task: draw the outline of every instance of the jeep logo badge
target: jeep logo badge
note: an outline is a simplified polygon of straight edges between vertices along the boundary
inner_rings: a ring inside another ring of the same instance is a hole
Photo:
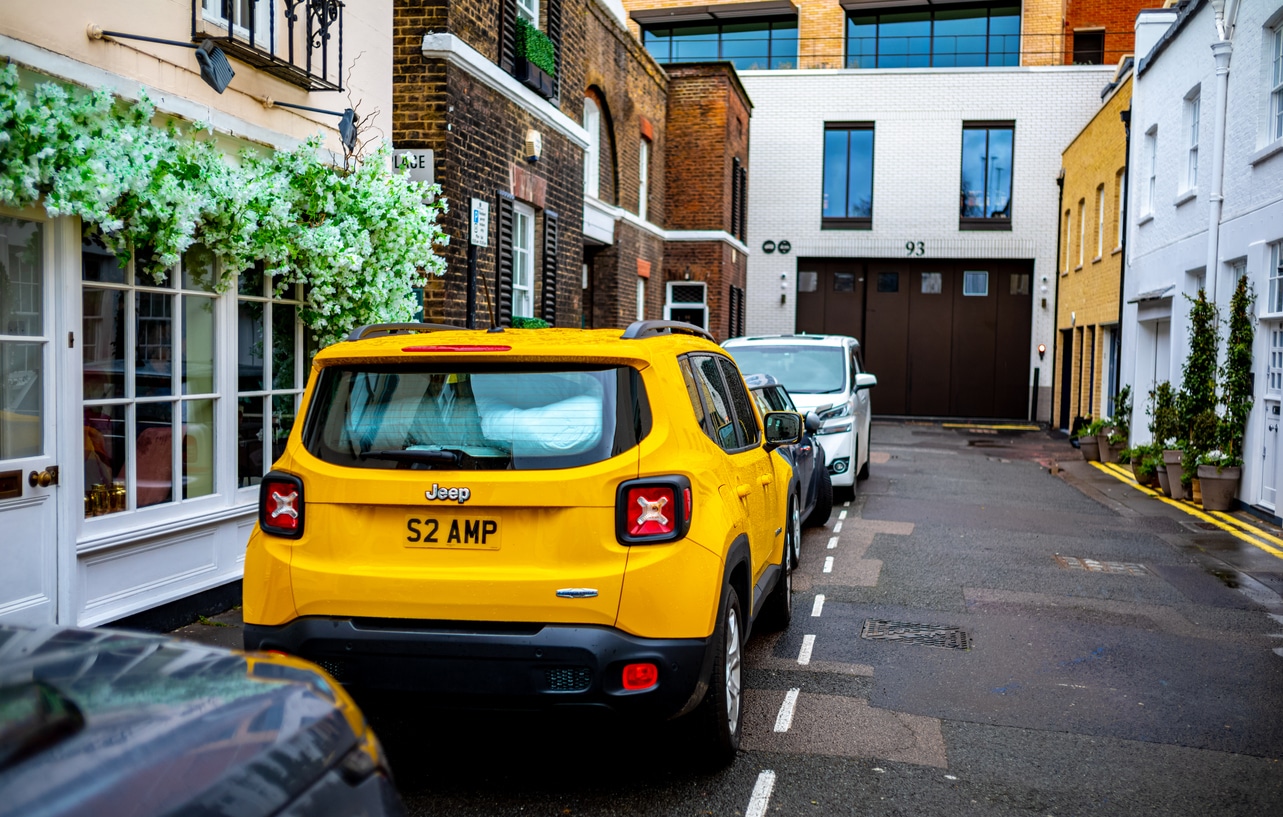
[[[429,491],[425,491],[425,499],[432,501],[445,501],[452,500],[461,504],[467,502],[471,495],[470,488],[464,487],[460,487],[444,488],[434,483]]]

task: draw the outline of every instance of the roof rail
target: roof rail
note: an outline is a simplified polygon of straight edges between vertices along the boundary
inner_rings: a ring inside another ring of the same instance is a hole
[[[365,325],[354,328],[347,337],[346,341],[355,341],[378,335],[386,335],[419,331],[425,332],[462,329],[462,327],[443,324],[409,322],[411,323],[386,323]]]
[[[636,339],[666,334],[685,334],[704,338],[711,342],[715,342],[711,334],[703,329],[685,322],[666,320],[640,320],[630,324],[620,339]]]

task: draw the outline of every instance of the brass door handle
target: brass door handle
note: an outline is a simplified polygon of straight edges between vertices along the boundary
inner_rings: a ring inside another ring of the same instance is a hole
[[[47,487],[58,484],[59,466],[53,465],[39,472],[31,471],[28,477],[28,482],[31,487]]]

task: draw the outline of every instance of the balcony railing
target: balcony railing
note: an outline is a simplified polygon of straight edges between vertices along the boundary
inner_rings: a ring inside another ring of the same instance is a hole
[[[343,15],[345,3],[341,0],[192,0],[192,38],[196,43],[210,38],[227,54],[259,70],[310,91],[343,91]]]

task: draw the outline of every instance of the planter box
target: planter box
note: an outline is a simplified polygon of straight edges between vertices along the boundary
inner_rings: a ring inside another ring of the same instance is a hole
[[[1108,433],[1101,433],[1096,436],[1099,454],[1101,463],[1112,463],[1117,462],[1116,456],[1113,456],[1114,451],[1108,443]]]
[[[529,60],[519,57],[516,61],[516,68],[515,77],[521,82],[532,90],[547,99],[551,99],[555,96],[556,88],[555,79]]]
[[[1169,487],[1169,495],[1174,499],[1180,500],[1185,498],[1185,492],[1181,481],[1182,477],[1182,470],[1181,463],[1183,452],[1178,449],[1172,450],[1163,450],[1163,457],[1167,473],[1167,480]]]
[[[1098,441],[1098,437],[1093,435],[1080,437],[1078,439],[1080,450],[1083,454],[1085,460],[1090,461],[1100,461],[1100,450]]]
[[[1165,467],[1158,469],[1156,473],[1161,491],[1164,495],[1169,497],[1171,496],[1171,492],[1168,473]]]
[[[1228,466],[1220,469],[1219,474],[1215,465],[1199,465],[1198,472],[1202,495],[1201,499],[1204,510],[1229,511],[1233,505],[1241,477],[1241,466]]]

